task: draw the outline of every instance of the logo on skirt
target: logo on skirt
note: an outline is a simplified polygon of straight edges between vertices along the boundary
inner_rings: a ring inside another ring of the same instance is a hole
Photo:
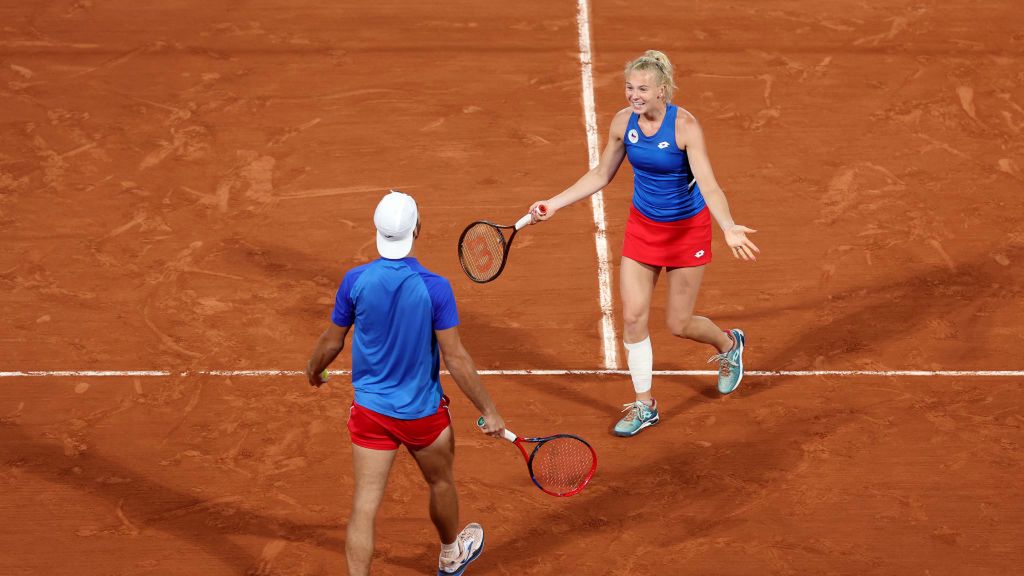
[[[700,258],[704,256],[705,252],[704,250],[700,250],[694,254],[695,259],[696,258]]]

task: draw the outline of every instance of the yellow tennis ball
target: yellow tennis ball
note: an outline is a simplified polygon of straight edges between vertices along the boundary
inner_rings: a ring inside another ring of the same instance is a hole
[[[329,379],[330,375],[328,370],[326,369],[325,369],[321,372],[320,376],[320,380],[323,382],[327,382]]]

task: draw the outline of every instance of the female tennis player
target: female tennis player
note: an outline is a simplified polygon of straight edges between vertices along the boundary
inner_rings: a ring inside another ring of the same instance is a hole
[[[627,352],[627,362],[635,392],[635,401],[625,405],[626,414],[614,427],[618,436],[632,436],[659,421],[657,404],[652,394],[653,357],[648,325],[653,289],[663,267],[668,279],[667,323],[672,335],[712,345],[718,352],[708,360],[719,364],[718,389],[724,395],[736,390],[742,378],[745,335],[740,329],[722,330],[710,319],[693,314],[705,266],[711,261],[712,215],[717,222],[734,257],[753,262],[760,250],[746,235],[756,231],[734,222],[725,196],[712,171],[700,124],[691,113],[670,103],[675,86],[672,65],[663,53],[652,50],[625,65],[625,93],[629,106],[619,111],[612,120],[608,141],[598,164],[557,196],[533,204],[530,209],[534,223],[551,219],[560,209],[588,197],[608,185],[627,156],[634,170],[634,193],[625,232],[620,273],[620,286],[624,323],[624,345]]]

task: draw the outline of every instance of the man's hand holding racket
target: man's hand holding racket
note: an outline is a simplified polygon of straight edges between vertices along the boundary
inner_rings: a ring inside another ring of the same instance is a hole
[[[482,424],[478,425],[481,431],[490,436],[497,438],[503,438],[505,431],[505,424],[503,418],[496,412],[492,412],[492,413],[481,416]]]

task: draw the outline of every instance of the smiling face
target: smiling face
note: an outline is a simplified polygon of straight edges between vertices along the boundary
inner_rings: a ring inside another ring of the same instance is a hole
[[[665,94],[665,88],[657,84],[657,76],[648,71],[634,70],[627,75],[625,86],[625,95],[634,113],[641,114],[664,108],[665,104],[664,98]]]

